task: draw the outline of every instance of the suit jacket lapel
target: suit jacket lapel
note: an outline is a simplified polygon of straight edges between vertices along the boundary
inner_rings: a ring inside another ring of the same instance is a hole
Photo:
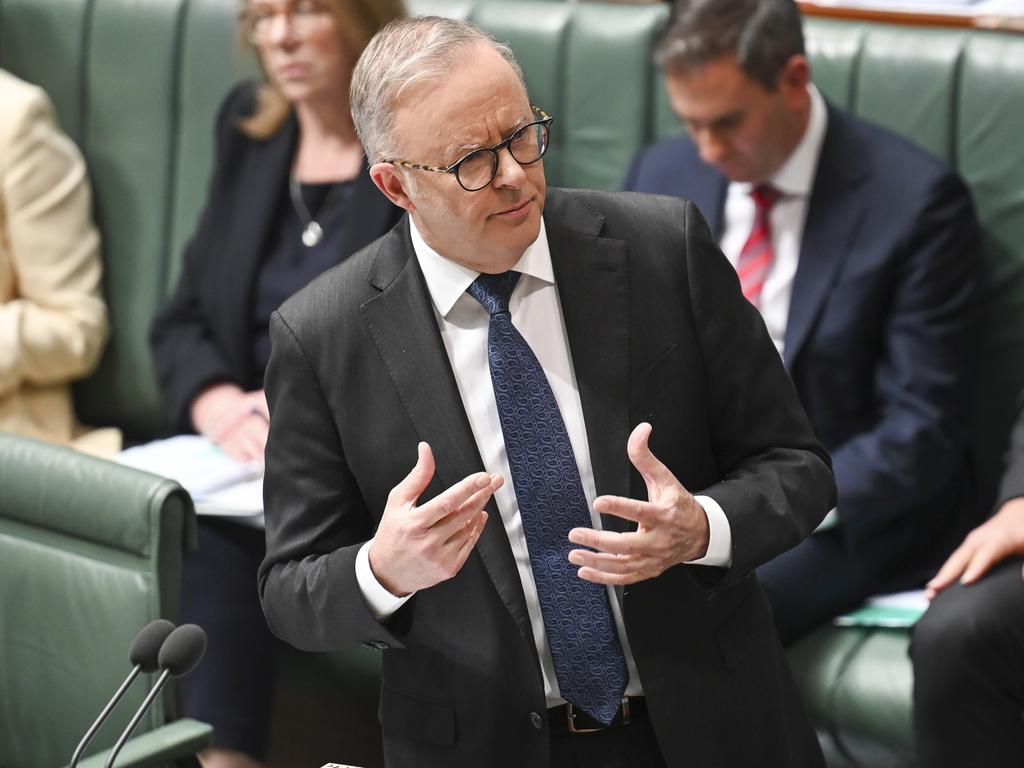
[[[850,163],[849,158],[863,157],[867,154],[858,150],[859,140],[847,131],[843,116],[829,105],[829,121],[809,203],[797,270],[793,284],[784,344],[784,360],[787,370],[792,371],[796,360],[817,318],[824,308],[864,216],[867,202],[859,189],[869,170]]]
[[[436,462],[435,487],[439,490],[450,486],[470,474],[484,469],[438,327],[428,290],[414,254],[407,223],[401,226],[386,237],[368,279],[381,293],[361,306],[364,319],[419,436],[431,444]],[[476,549],[499,594],[525,638],[533,645],[532,629],[517,569],[500,514],[492,498],[488,507],[489,517]]]
[[[550,190],[545,219],[555,277],[585,422],[597,493],[629,496],[630,467],[626,453],[626,443],[632,426],[629,422],[629,328],[628,321],[629,289],[626,245],[620,241],[599,237],[604,218],[560,190]],[[622,530],[631,526],[628,522],[616,517],[602,516],[603,525],[609,530]]]

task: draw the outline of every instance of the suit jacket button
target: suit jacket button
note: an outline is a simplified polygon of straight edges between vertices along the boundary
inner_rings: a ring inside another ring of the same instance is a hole
[[[531,724],[535,729],[539,730],[543,728],[544,723],[544,719],[541,715],[536,712],[530,712],[529,717]]]

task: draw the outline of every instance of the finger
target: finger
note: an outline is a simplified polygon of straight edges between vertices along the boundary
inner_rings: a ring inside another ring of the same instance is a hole
[[[650,524],[655,513],[655,508],[651,503],[625,497],[613,496],[602,496],[595,499],[594,508],[599,514],[608,514],[641,524]]]
[[[492,482],[488,485],[478,490],[468,499],[454,511],[434,524],[433,531],[446,543],[464,533],[467,527],[471,527],[476,517],[485,507],[497,489],[501,487],[504,479],[500,476],[491,476]]]
[[[966,567],[960,580],[964,584],[972,584],[982,577],[991,567],[1002,560],[1006,554],[997,546],[983,546],[978,549]]]
[[[413,506],[432,480],[435,469],[435,464],[431,448],[426,442],[419,442],[417,448],[417,462],[407,476],[394,487],[389,495],[388,505]]]
[[[419,524],[425,527],[433,526],[446,517],[458,512],[467,501],[478,491],[489,491],[494,477],[483,471],[469,476],[456,483],[426,503],[418,507]]]
[[[937,594],[955,582],[962,574],[973,553],[973,546],[966,543],[960,546],[947,560],[936,575],[926,584],[927,590],[933,590]]]
[[[569,533],[568,538],[572,543],[599,551],[619,555],[635,555],[644,553],[645,535],[638,533],[622,533],[611,531],[602,531],[586,528],[574,528]]]
[[[218,443],[219,448],[232,459],[239,462],[248,462],[248,454],[244,446],[237,439],[231,438]]]
[[[577,549],[569,552],[568,560],[575,565],[582,567],[586,567],[609,574],[626,574],[634,572],[639,568],[639,558]]]
[[[476,523],[471,529],[465,540],[462,544],[456,556],[455,564],[456,568],[456,572],[462,568],[479,539],[486,525],[488,513],[482,510],[476,521]]]
[[[616,586],[633,584],[644,580],[647,578],[643,573],[636,571],[621,574],[613,573],[609,573],[589,567],[582,567],[577,572],[578,577],[587,581],[599,584]]]
[[[260,414],[253,414],[244,424],[245,433],[256,447],[257,454],[261,457],[265,451],[266,444],[269,434],[269,425],[265,418]]]
[[[267,422],[260,416],[251,416],[239,425],[232,435],[232,442],[241,447],[245,461],[250,462],[256,461],[263,462],[268,431]]]
[[[655,491],[679,482],[669,469],[654,455],[649,446],[649,439],[653,429],[649,423],[641,422],[632,432],[627,442],[627,453],[633,466],[639,471],[648,487],[649,496],[653,499]]]
[[[250,393],[249,398],[250,407],[269,421],[270,416],[269,407],[266,398],[265,391],[261,389]]]

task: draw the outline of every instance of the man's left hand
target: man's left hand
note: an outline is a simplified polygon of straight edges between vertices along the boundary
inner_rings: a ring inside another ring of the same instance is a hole
[[[665,465],[651,452],[648,443],[652,428],[650,424],[641,423],[632,432],[627,443],[628,456],[645,481],[649,500],[645,502],[617,496],[602,496],[595,499],[594,508],[598,513],[614,515],[638,523],[636,532],[622,533],[575,527],[568,535],[572,543],[597,550],[573,549],[568,560],[579,567],[578,576],[596,583],[617,585],[634,583],[655,577],[674,565],[702,558],[707,552],[710,536],[708,518],[703,508]]]

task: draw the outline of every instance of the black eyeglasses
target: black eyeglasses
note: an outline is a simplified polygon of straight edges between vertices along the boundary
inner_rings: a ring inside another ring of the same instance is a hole
[[[500,151],[507,148],[511,156],[521,165],[528,165],[536,162],[542,158],[549,146],[549,127],[554,119],[537,106],[530,107],[541,119],[522,126],[507,138],[493,146],[472,151],[448,167],[431,166],[394,159],[382,161],[401,167],[423,171],[454,174],[459,184],[468,192],[478,191],[488,186],[497,174],[500,160],[499,155]]]

